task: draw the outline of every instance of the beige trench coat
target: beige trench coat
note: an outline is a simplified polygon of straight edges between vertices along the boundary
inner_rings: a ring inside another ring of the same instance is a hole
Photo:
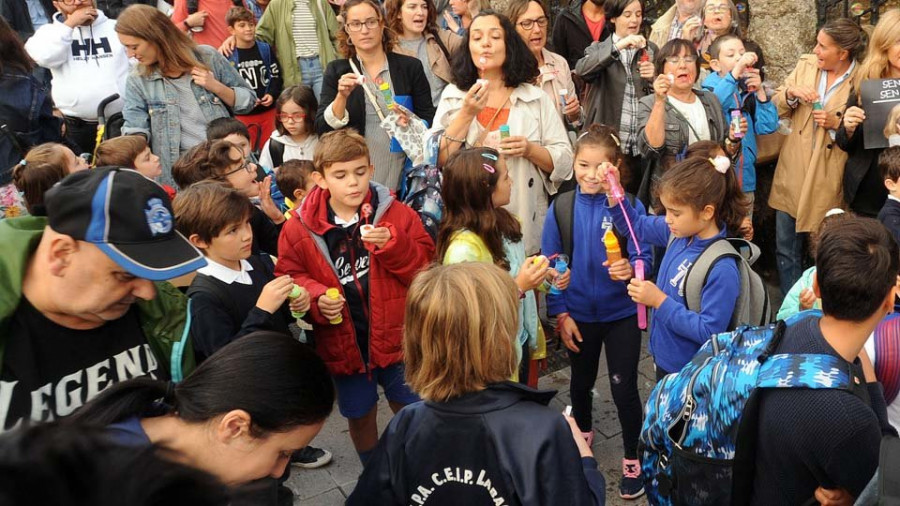
[[[769,199],[769,206],[789,214],[796,219],[796,232],[810,232],[816,229],[828,210],[842,205],[842,182],[847,153],[839,149],[827,130],[816,125],[812,116],[813,106],[802,101],[794,110],[787,104],[786,89],[790,86],[804,86],[816,89],[820,74],[814,55],[802,55],[794,70],[776,93],[774,99],[780,118],[790,118],[792,132],[785,139],[780,152]],[[843,114],[851,87],[852,75],[837,87],[824,107],[827,112],[840,118]]]

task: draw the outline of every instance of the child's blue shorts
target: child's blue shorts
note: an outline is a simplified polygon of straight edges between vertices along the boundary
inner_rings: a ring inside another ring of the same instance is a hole
[[[405,369],[403,363],[398,363],[384,368],[375,368],[370,371],[371,377],[366,373],[351,375],[334,376],[334,381],[336,386],[339,410],[342,416],[351,419],[361,418],[367,414],[376,406],[378,399],[377,386],[381,385],[386,398],[392,402],[404,405],[417,402],[421,399],[405,383],[404,375]]]

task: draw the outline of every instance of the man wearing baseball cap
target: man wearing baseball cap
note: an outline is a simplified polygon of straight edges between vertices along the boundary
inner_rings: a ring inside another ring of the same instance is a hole
[[[131,169],[106,168],[72,173],[45,194],[47,217],[26,217],[0,221],[0,350],[0,433],[30,420],[36,422],[65,417],[113,383],[140,376],[179,380],[194,366],[193,353],[188,341],[187,298],[165,281],[186,274],[206,265],[201,253],[176,231],[170,200],[162,187]]]

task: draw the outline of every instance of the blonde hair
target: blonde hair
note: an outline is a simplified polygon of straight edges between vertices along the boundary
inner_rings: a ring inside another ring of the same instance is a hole
[[[125,9],[117,19],[115,29],[117,33],[142,39],[156,47],[158,61],[150,65],[139,65],[140,74],[145,77],[149,76],[153,71],[157,70],[164,75],[172,75],[190,72],[195,66],[208,70],[208,66],[201,62],[195,52],[197,46],[187,35],[177,28],[167,16],[157,9],[148,5],[136,4]]]
[[[898,128],[898,122],[900,122],[900,103],[892,108],[886,120],[883,132],[885,138],[890,138],[891,135],[900,134],[900,128]]]
[[[406,381],[423,399],[440,402],[485,389],[487,385],[504,381],[512,376],[517,366],[517,355],[513,346],[516,338],[519,301],[515,284],[508,272],[492,264],[470,262],[443,266],[435,266],[419,274],[410,286],[407,297],[403,343]]]
[[[900,9],[891,9],[882,14],[869,39],[868,52],[855,74],[852,82],[857,95],[861,90],[861,83],[868,79],[879,79],[888,77],[890,67],[887,56],[888,50],[900,40]]]

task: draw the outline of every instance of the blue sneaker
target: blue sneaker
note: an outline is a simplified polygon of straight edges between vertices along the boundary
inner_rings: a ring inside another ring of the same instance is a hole
[[[636,459],[623,459],[622,464],[623,476],[619,485],[619,496],[624,499],[629,500],[637,499],[645,494],[641,472],[641,468],[640,461]]]

